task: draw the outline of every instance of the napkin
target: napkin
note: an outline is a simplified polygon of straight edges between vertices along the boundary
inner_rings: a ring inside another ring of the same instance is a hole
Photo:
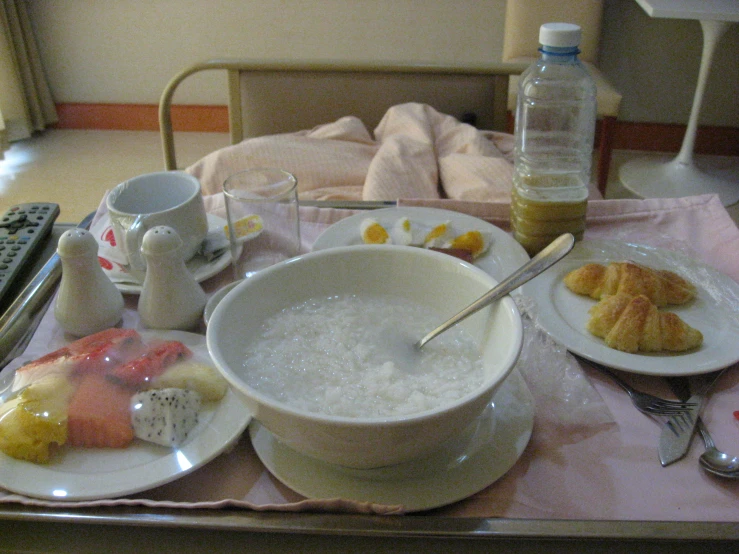
[[[437,516],[654,521],[739,521],[739,483],[711,479],[699,470],[696,459],[702,450],[695,444],[687,459],[662,469],[656,454],[659,426],[634,409],[624,392],[597,373],[583,371],[557,343],[546,345],[547,338],[537,335],[535,311],[523,301],[519,305],[525,316],[526,340],[542,341],[546,350],[532,356],[528,347],[518,365],[535,399],[536,411],[533,435],[521,458],[503,477],[474,496],[432,512]],[[262,466],[246,435],[232,449],[183,479],[127,498],[75,503],[39,501],[0,490],[0,503],[72,508],[86,506],[140,506],[156,508],[246,508],[255,510],[314,511],[397,514],[403,511],[401,506],[385,506],[334,499],[307,500],[279,482]],[[669,245],[693,252],[697,258],[739,281],[739,231],[715,195],[671,199],[593,201],[589,207],[586,237],[637,242],[662,247]],[[739,389],[739,371],[729,371],[717,385],[703,418],[719,440],[729,445],[735,443],[739,427],[733,417]],[[421,205],[451,209],[478,216],[507,230],[509,206],[506,202],[400,199],[400,205]],[[332,223],[358,212],[305,206],[300,208],[302,248],[307,250],[318,235]],[[52,348],[66,340],[49,311],[30,344]],[[662,378],[632,376],[636,385],[665,396],[670,391]],[[140,328],[134,298],[127,298],[124,327]],[[204,197],[207,211],[218,216],[224,210],[222,193]],[[226,270],[203,284],[209,294],[230,280]],[[565,411],[567,402],[578,407],[563,420],[555,419],[553,410]],[[598,418],[580,425],[588,415]]]
[[[676,198],[601,200],[591,198],[588,203],[587,222],[585,238],[618,240],[675,250],[708,264],[739,282],[739,230],[716,194]],[[510,204],[506,202],[473,202],[448,199],[424,199],[402,198],[398,200],[398,206],[415,206],[448,209],[479,217],[505,230],[510,230]]]

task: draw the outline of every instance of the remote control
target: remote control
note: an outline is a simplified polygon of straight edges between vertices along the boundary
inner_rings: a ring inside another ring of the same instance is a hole
[[[15,205],[8,209],[0,218],[0,300],[10,288],[11,288],[20,272],[52,229],[54,222],[60,213],[59,204],[36,202]]]

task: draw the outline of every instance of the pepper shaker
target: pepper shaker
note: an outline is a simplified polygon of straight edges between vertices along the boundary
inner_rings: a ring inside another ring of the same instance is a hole
[[[141,252],[146,262],[146,274],[138,305],[138,310],[142,323],[147,327],[155,329],[192,330],[198,325],[206,303],[206,294],[186,266],[181,253],[182,241],[175,230],[167,226],[156,226],[146,232],[142,240]]]
[[[98,261],[98,243],[89,231],[77,228],[63,232],[56,248],[62,264],[62,277],[55,303],[54,314],[57,321],[65,331],[76,336],[85,336],[115,326],[122,318],[124,301],[121,293],[104,273]]]

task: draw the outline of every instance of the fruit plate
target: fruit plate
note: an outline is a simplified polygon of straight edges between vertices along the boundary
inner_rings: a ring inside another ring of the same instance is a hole
[[[126,449],[66,448],[48,464],[37,464],[12,458],[0,452],[0,486],[12,492],[36,498],[58,501],[81,501],[120,497],[163,485],[191,473],[217,456],[237,440],[246,428],[251,418],[241,398],[231,389],[219,403],[210,406],[205,405],[200,414],[198,425],[179,449],[167,448],[135,439]],[[204,336],[180,331],[141,331],[142,339],[148,343],[153,339],[179,340],[191,349],[195,360],[212,364]],[[29,361],[47,352],[28,352],[22,357]]]

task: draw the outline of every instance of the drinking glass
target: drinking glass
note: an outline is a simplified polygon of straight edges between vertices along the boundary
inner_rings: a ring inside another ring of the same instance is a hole
[[[235,280],[247,278],[260,270],[297,255],[300,248],[300,236],[297,189],[297,180],[292,174],[277,168],[255,168],[238,172],[228,177],[223,186],[227,216],[228,230]]]

